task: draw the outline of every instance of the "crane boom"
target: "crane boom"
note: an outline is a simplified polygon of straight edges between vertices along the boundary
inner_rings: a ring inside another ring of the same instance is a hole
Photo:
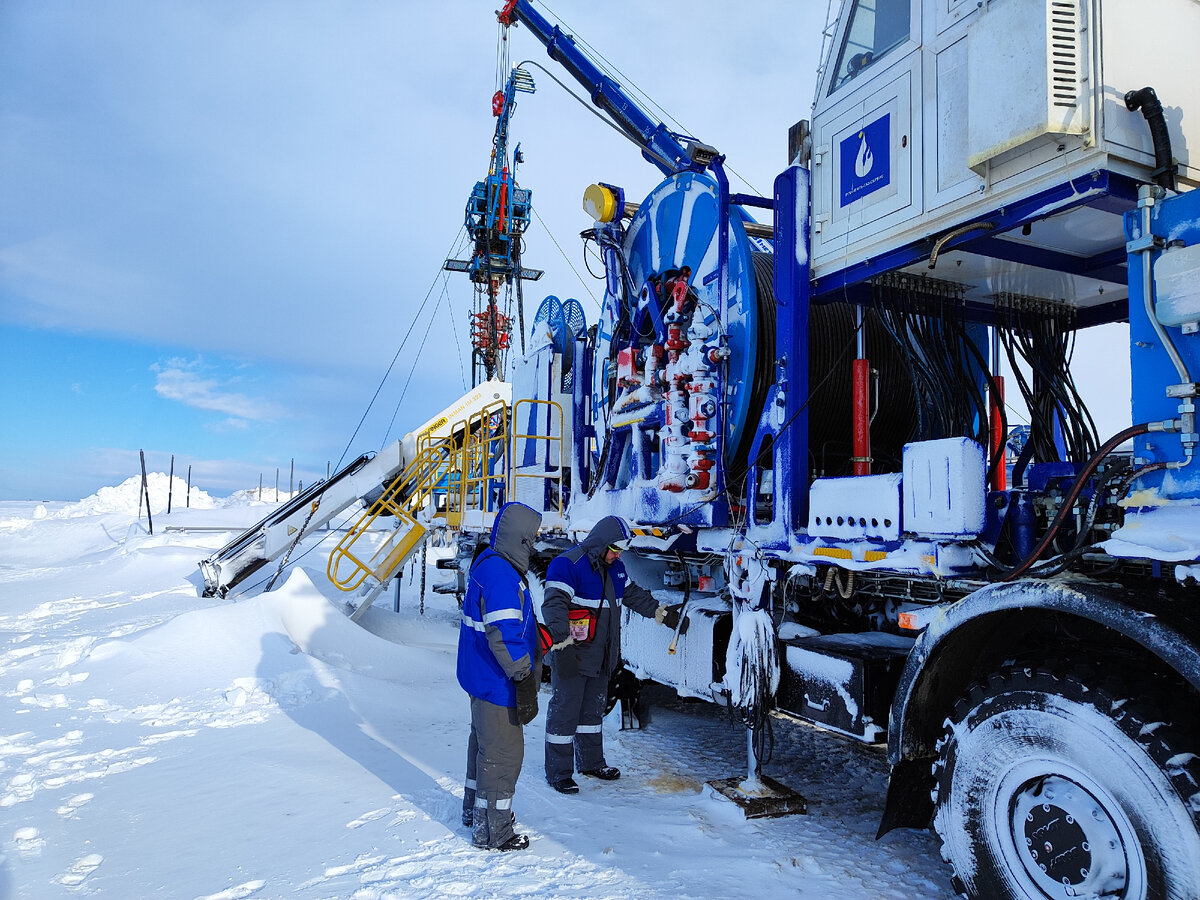
[[[702,172],[716,153],[714,149],[693,138],[674,133],[661,122],[655,122],[616,81],[609,77],[580,50],[572,36],[551,23],[536,10],[528,0],[509,0],[498,14],[498,21],[506,27],[516,23],[524,24],[547,49],[549,56],[565,68],[579,84],[587,90],[594,105],[607,113],[626,136],[641,147],[643,156],[666,175],[689,171]]]

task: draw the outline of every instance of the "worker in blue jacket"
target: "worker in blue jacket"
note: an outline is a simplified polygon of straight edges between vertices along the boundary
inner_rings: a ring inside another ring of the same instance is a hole
[[[514,832],[511,804],[524,756],[523,727],[536,716],[541,669],[537,624],[530,594],[524,580],[542,515],[524,504],[512,502],[500,508],[492,529],[489,544],[472,563],[462,614],[458,649],[457,672],[459,683],[470,696],[471,717],[462,823],[471,827],[475,847],[505,851],[525,849],[529,843],[528,836]]]
[[[562,794],[577,794],[579,788],[572,776],[577,762],[580,774],[608,781],[619,779],[620,771],[606,763],[603,747],[602,724],[610,676],[621,660],[620,629],[622,605],[673,629],[678,623],[679,609],[659,604],[649,592],[630,581],[619,555],[629,544],[632,530],[620,517],[609,516],[597,522],[582,543],[553,560],[548,569],[541,615],[553,643],[550,660],[552,688],[546,723],[545,764],[547,782]]]

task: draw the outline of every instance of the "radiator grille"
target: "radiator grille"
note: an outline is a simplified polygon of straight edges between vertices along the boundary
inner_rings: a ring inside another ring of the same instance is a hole
[[[1050,83],[1050,100],[1054,107],[1073,109],[1078,106],[1081,93],[1080,8],[1076,0],[1051,0],[1049,5]]]

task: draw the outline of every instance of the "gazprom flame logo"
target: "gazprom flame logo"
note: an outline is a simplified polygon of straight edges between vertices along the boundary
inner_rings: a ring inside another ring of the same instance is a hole
[[[866,139],[865,132],[861,131],[857,134],[860,140],[860,147],[855,162],[855,173],[857,177],[861,179],[866,177],[870,172],[873,166],[874,158]]]
[[[892,154],[891,114],[885,113],[859,129],[851,132],[839,142],[839,171],[840,205],[844,207],[891,184]]]

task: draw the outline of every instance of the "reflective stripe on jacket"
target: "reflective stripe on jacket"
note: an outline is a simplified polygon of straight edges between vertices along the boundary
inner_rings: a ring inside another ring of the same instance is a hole
[[[459,683],[468,694],[500,706],[514,707],[516,703],[514,680],[530,676],[537,658],[537,633],[531,598],[525,583],[511,563],[490,548],[483,551],[473,564],[463,606],[458,650],[457,671]]]
[[[566,639],[569,632],[568,617],[571,610],[585,609],[597,616],[594,639],[585,643],[573,644],[554,653],[575,655],[580,673],[591,676],[607,675],[615,668],[620,658],[620,606],[624,605],[644,616],[653,618],[658,605],[652,595],[629,579],[623,563],[618,559],[607,565],[604,561],[609,544],[629,537],[626,527],[615,517],[607,517],[600,521],[583,542],[552,561],[547,572],[542,618],[556,643]]]

